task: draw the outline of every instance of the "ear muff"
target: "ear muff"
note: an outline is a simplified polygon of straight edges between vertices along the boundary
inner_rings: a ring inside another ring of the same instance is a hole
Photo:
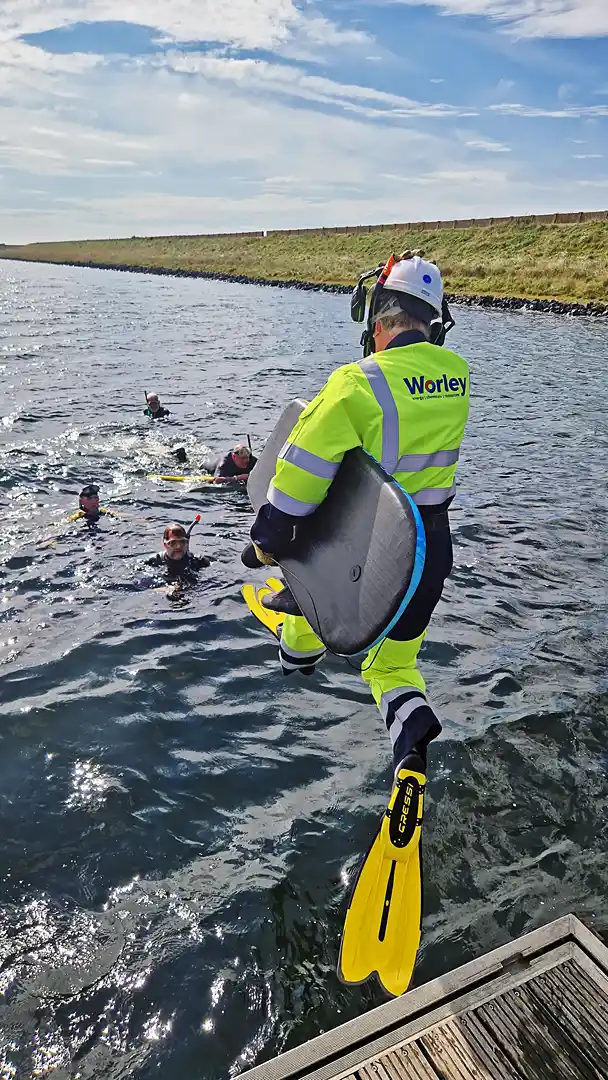
[[[366,308],[367,290],[362,281],[360,280],[355,287],[351,295],[350,310],[352,320],[359,323],[364,322]]]
[[[364,357],[373,353],[375,347],[374,336],[374,329],[376,321],[376,311],[382,287],[377,281],[369,291],[369,303],[367,325],[365,330],[362,335],[360,343],[364,351]]]
[[[373,277],[377,278],[383,267],[378,265],[375,269],[368,271],[361,275],[351,295],[351,317],[354,321],[359,323],[364,321],[368,295],[368,291],[364,283],[368,280]]]
[[[440,319],[439,317],[431,323],[429,340],[433,344],[440,346],[444,344],[447,333],[453,328],[455,322],[451,315],[447,301],[444,296],[442,303],[442,313]]]
[[[374,350],[374,328],[376,320],[376,310],[381,293],[383,283],[389,271],[390,259],[388,264],[381,264],[375,269],[365,273],[360,278],[351,295],[351,318],[356,322],[360,323],[364,321],[368,298],[369,302],[366,328],[362,334],[360,343],[364,351],[364,356],[370,355]],[[455,324],[450,312],[445,296],[442,302],[442,312],[431,322],[429,338],[430,342],[439,346],[443,345],[447,334]],[[369,291],[365,286],[364,282],[375,276],[377,280]],[[412,253],[405,252],[399,259],[412,257]],[[400,260],[392,256],[393,264]]]
[[[373,331],[369,329],[365,329],[362,334],[360,341],[360,343],[363,349],[363,356],[366,357],[370,355],[374,352],[374,345],[375,347]]]

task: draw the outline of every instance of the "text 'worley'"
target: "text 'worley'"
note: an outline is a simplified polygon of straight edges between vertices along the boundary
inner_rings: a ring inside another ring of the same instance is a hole
[[[403,381],[411,395],[421,396],[425,394],[430,395],[443,393],[465,395],[467,388],[467,378],[455,377],[448,378],[447,374],[445,373],[436,379],[428,379],[421,375],[410,379],[406,377]]]

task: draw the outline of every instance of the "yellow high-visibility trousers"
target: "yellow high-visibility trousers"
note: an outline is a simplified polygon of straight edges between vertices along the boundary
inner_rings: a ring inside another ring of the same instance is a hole
[[[422,748],[441,731],[441,727],[425,696],[426,687],[424,679],[417,667],[417,659],[427,631],[412,640],[400,641],[387,637],[367,653],[361,668],[362,677],[369,686],[376,704],[385,722],[391,741],[395,769],[413,747]],[[326,650],[321,640],[317,637],[304,617],[287,615],[282,625],[279,657],[285,674],[299,669],[308,675],[324,657]]]

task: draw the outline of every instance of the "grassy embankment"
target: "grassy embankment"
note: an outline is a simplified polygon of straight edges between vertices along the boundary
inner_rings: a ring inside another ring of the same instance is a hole
[[[315,283],[352,284],[360,272],[383,260],[391,250],[398,251],[406,247],[420,248],[441,266],[448,291],[463,295],[487,295],[599,303],[608,306],[608,221],[563,225],[549,225],[513,222],[486,227],[431,230],[406,230],[395,228],[372,232],[335,233],[311,232],[296,234],[272,233],[266,238],[243,235],[231,237],[177,236],[32,244],[21,247],[0,247],[0,257],[56,262],[94,262],[243,275],[268,279],[293,279]]]

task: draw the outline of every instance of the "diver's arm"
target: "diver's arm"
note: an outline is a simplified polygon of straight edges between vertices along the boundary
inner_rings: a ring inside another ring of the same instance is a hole
[[[218,463],[214,472],[213,483],[224,483],[233,481],[239,477],[229,470],[233,467],[231,455],[227,454],[222,457]]]
[[[302,413],[278,459],[275,475],[269,486],[266,504],[261,507],[250,533],[253,544],[264,553],[280,556],[293,538],[294,528],[301,519],[314,512],[323,500],[346,452],[362,444],[359,426],[353,415],[352,397],[356,389],[348,367],[335,370],[326,385]]]

